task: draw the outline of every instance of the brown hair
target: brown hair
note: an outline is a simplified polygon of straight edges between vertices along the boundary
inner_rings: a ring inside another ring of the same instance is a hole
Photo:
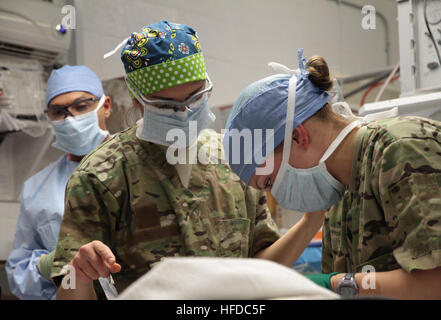
[[[328,65],[324,58],[320,56],[313,56],[307,61],[306,68],[309,73],[309,78],[313,84],[319,88],[320,90],[327,91],[332,88],[333,82],[332,78],[330,74]]]
[[[313,56],[307,61],[306,68],[309,73],[309,80],[316,86],[321,90],[326,91],[330,90],[333,85],[333,79],[330,73],[328,65],[324,58],[320,56]],[[334,112],[331,107],[327,102],[326,104],[311,117],[312,118],[322,121],[332,121],[336,128],[341,128],[346,126],[347,122],[345,119]]]

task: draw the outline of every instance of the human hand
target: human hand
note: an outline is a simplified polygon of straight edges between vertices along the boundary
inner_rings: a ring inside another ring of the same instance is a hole
[[[96,240],[82,246],[70,263],[75,269],[76,275],[80,281],[86,284],[90,283],[100,277],[108,277],[110,273],[117,273],[121,271],[121,266],[116,262],[115,257],[110,248],[100,241]]]

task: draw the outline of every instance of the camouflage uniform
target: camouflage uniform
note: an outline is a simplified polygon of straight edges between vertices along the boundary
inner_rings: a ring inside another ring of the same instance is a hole
[[[373,122],[360,128],[356,135],[351,180],[343,199],[326,213],[323,235],[322,273],[339,272],[360,272],[365,265],[372,265],[377,272],[386,271],[402,268],[408,272],[416,269],[425,270],[441,266],[441,122],[416,117],[404,117],[396,119],[387,119]]]
[[[81,246],[97,239],[109,246],[122,268],[121,272],[113,275],[119,293],[150,269],[165,256],[198,256],[251,257],[277,240],[279,233],[267,207],[265,194],[245,186],[226,164],[194,164],[188,188],[183,187],[174,167],[166,162],[164,148],[135,138],[135,126],[116,135],[85,157],[70,179],[66,188],[65,210],[58,241],[51,276],[57,286],[67,271],[62,267],[70,262]],[[208,141],[217,141],[221,149],[220,135],[211,130],[206,130],[198,137],[198,149]]]

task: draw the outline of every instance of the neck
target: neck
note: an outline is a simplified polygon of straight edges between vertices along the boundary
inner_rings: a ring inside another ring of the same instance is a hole
[[[68,153],[67,155],[69,160],[72,161],[76,162],[80,162],[84,156],[79,156]]]
[[[331,156],[325,161],[327,168],[331,175],[332,175],[343,184],[347,186],[350,183],[352,167],[353,156],[355,143],[355,136],[359,129],[360,128],[356,127],[348,134]]]

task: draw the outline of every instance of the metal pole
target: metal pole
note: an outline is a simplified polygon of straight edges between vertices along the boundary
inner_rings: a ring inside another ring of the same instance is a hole
[[[387,78],[390,73],[389,71],[387,72],[385,72],[376,78],[360,86],[345,94],[344,93],[344,98],[346,99],[353,95],[354,95],[363,90],[380,81],[386,78]]]
[[[386,58],[386,65],[390,65],[391,64],[390,59],[390,45],[389,32],[389,28],[388,23],[386,18],[381,12],[377,11],[376,12],[376,13],[383,23],[385,28],[385,36],[386,42],[385,46]],[[363,7],[359,5],[346,1],[342,0],[330,0],[335,2],[338,4],[342,4],[347,6],[353,8],[357,9],[361,11]]]
[[[346,84],[350,83],[369,78],[381,75],[386,72],[390,73],[393,69],[395,67],[389,67],[381,69],[365,73],[356,75],[341,77],[337,77],[337,80],[342,84]]]

